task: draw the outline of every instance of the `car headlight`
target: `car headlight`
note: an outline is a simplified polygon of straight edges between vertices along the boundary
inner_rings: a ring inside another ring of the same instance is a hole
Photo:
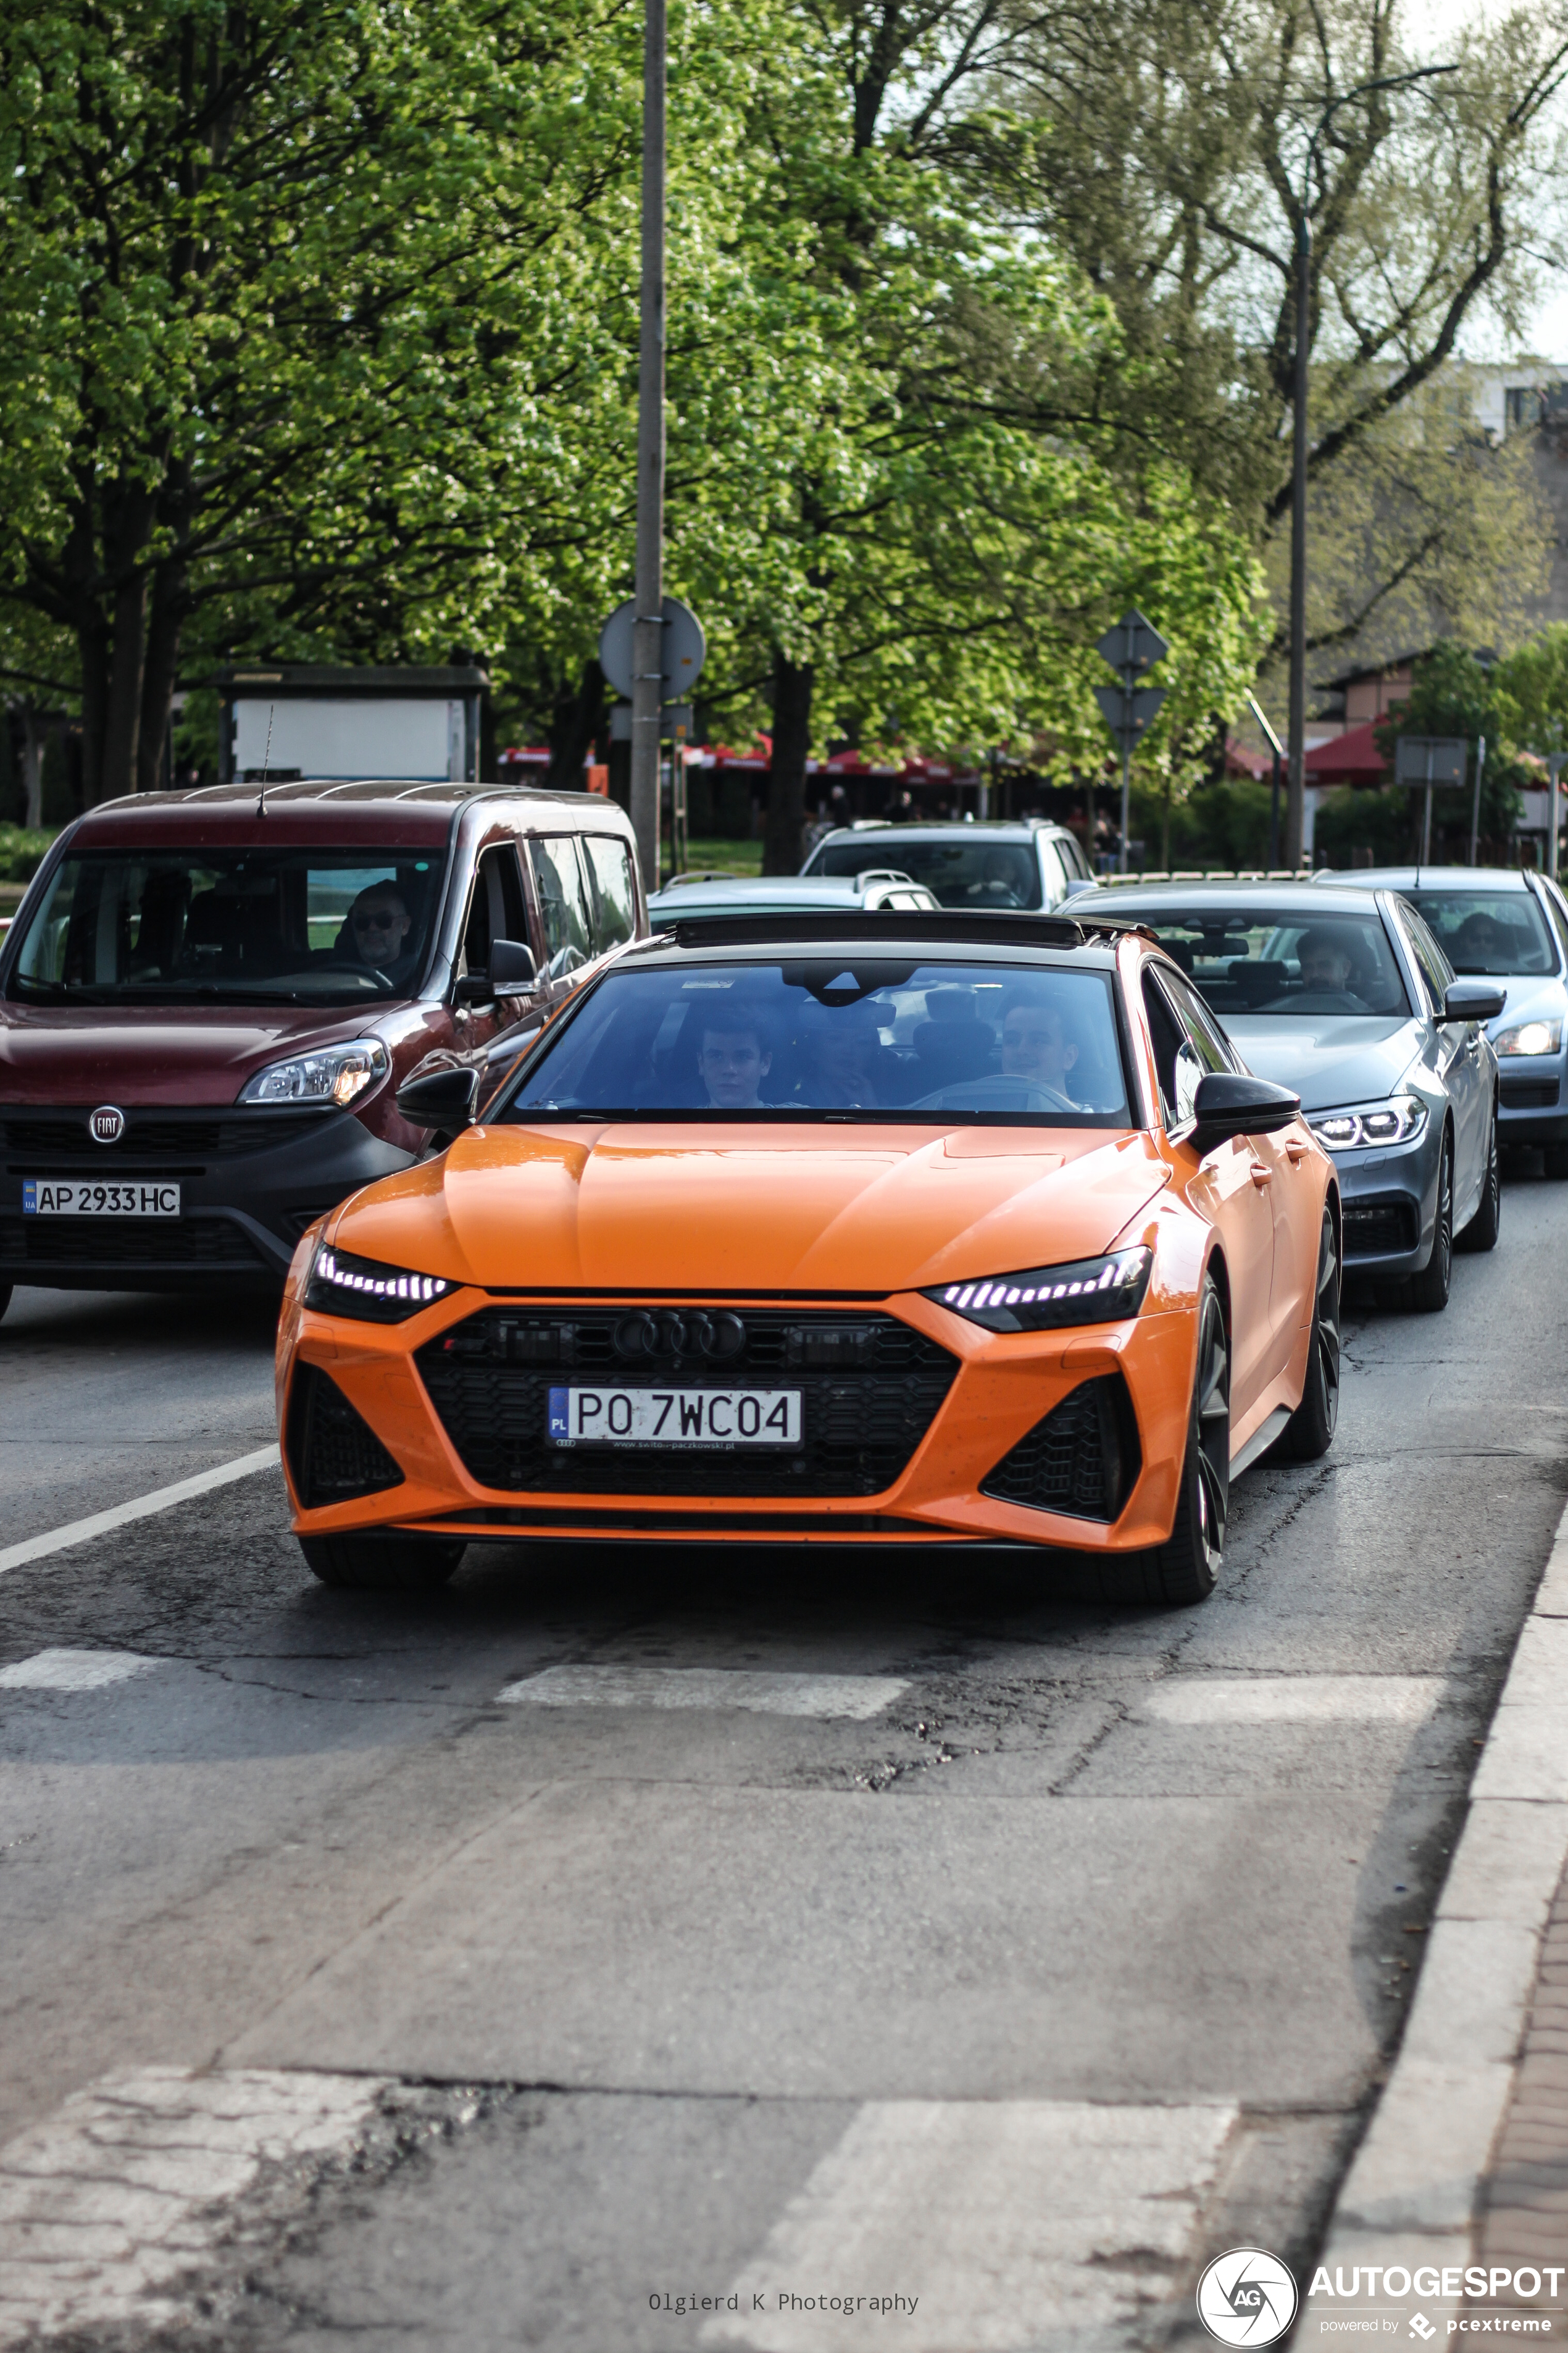
[[[1562,1023],[1560,1019],[1531,1018],[1514,1025],[1498,1033],[1491,1041],[1499,1057],[1555,1054],[1560,1050],[1562,1039]]]
[[[1090,1260],[1037,1268],[965,1283],[953,1283],[926,1290],[924,1296],[973,1322],[997,1332],[1034,1331],[1122,1319],[1137,1313],[1147,1290],[1152,1261],[1152,1250],[1141,1245]]]
[[[323,1243],[318,1247],[305,1292],[305,1305],[322,1313],[382,1323],[394,1323],[408,1319],[457,1287],[447,1280],[374,1261],[338,1250]]]
[[[1363,1107],[1351,1107],[1309,1116],[1309,1126],[1331,1152],[1408,1143],[1419,1135],[1426,1124],[1427,1109],[1421,1098],[1403,1094]]]
[[[323,1049],[271,1064],[250,1079],[237,1099],[240,1103],[318,1103],[346,1106],[389,1070],[389,1058],[385,1047],[378,1039],[363,1039]]]

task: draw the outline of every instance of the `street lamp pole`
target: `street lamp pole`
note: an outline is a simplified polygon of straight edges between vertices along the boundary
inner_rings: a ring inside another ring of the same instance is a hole
[[[1309,443],[1309,343],[1310,331],[1311,192],[1319,142],[1340,108],[1373,91],[1396,89],[1460,69],[1453,64],[1368,79],[1328,101],[1308,142],[1294,249],[1297,300],[1293,432],[1292,533],[1289,623],[1289,749],[1285,863],[1294,871],[1302,857],[1305,808],[1305,723],[1307,494]]]
[[[666,0],[646,0],[641,222],[641,270],[635,600],[630,762],[630,811],[645,889],[651,892],[659,886],[660,747],[662,707],[662,534],[665,457],[666,228]]]

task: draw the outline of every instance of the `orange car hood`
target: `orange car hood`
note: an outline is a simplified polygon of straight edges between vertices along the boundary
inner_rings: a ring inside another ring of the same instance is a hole
[[[379,1183],[343,1208],[335,1229],[337,1246],[353,1253],[479,1286],[612,1290],[884,1293],[1100,1253],[1166,1182],[1167,1167],[1145,1134],[1122,1131],[961,1131],[939,1136],[894,1127],[837,1133],[623,1124],[600,1129],[473,1128],[443,1156]]]

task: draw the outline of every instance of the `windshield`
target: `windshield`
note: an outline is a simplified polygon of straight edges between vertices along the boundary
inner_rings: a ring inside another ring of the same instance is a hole
[[[612,970],[562,1028],[547,1032],[507,1112],[508,1118],[823,1116],[1127,1126],[1131,1125],[1108,974],[1051,967],[863,960],[851,969],[821,957]]]
[[[65,860],[27,925],[10,982],[13,996],[31,1000],[169,1003],[188,1001],[349,1003],[411,995],[425,959],[446,862],[444,852],[288,848],[274,849],[107,849]]]
[[[1370,906],[1364,917],[1312,914],[1250,903],[1187,913],[1153,910],[1142,918],[1223,1019],[1247,1014],[1294,1016],[1370,1015],[1407,1018],[1410,1010],[1403,979],[1381,917]]]
[[[919,840],[887,833],[825,845],[812,873],[849,878],[870,869],[894,868],[931,890],[942,906],[969,912],[1039,909],[1042,904],[1040,864],[1034,845],[961,839]]]
[[[1557,959],[1542,910],[1529,888],[1489,893],[1468,890],[1411,890],[1402,893],[1419,910],[1457,974],[1506,976],[1554,974]]]

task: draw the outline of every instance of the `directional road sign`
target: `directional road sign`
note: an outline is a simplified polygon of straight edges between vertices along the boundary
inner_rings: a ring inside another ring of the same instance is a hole
[[[1131,608],[1098,642],[1096,651],[1130,684],[1155,664],[1169,649],[1168,642],[1137,608]]]
[[[686,699],[701,671],[705,659],[705,636],[700,622],[689,607],[674,597],[666,596],[662,603],[661,655],[661,702]],[[633,693],[633,630],[636,618],[636,599],[627,599],[605,621],[600,634],[599,659],[605,678],[617,693],[629,699]]]
[[[1130,754],[1146,732],[1165,699],[1167,690],[1160,686],[1129,691],[1120,686],[1097,685],[1093,691],[1112,738],[1124,754]]]

